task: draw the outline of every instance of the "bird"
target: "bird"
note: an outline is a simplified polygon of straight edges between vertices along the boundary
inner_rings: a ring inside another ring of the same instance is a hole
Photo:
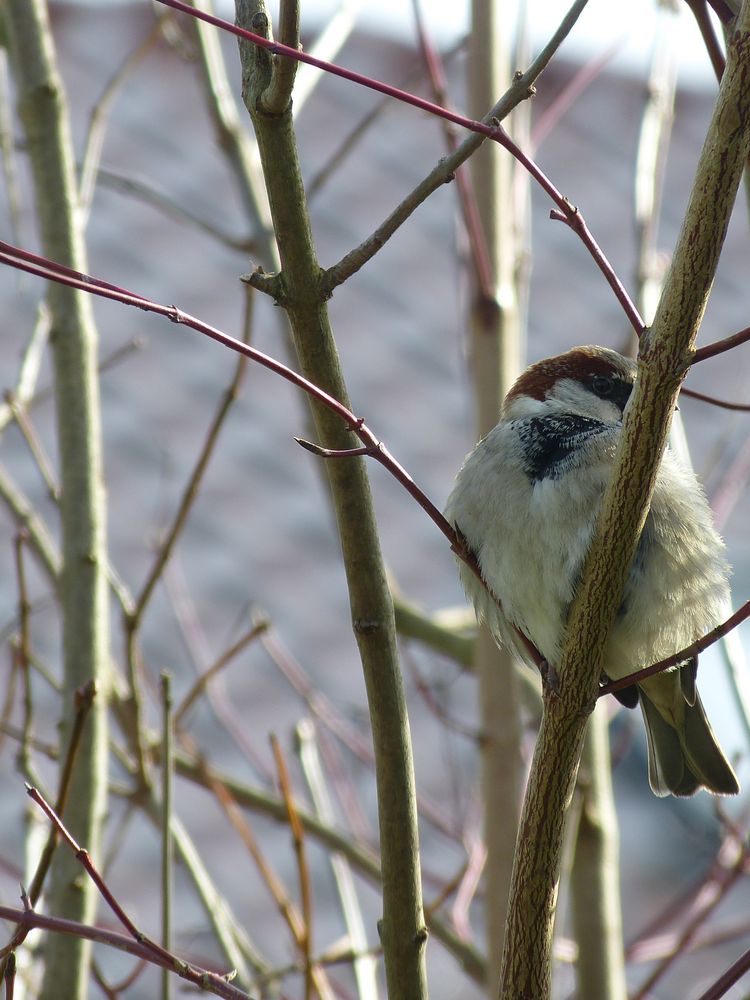
[[[524,635],[554,671],[560,664],[567,620],[613,467],[624,416],[637,374],[636,364],[616,351],[589,344],[530,365],[513,384],[502,403],[498,423],[465,458],[447,502],[444,514],[473,554],[486,587],[466,564],[459,560],[460,578],[480,620],[484,620],[498,643],[509,647],[530,666],[533,662]],[[692,469],[667,445],[658,469],[652,500],[603,655],[604,679],[616,680],[683,650],[725,620],[730,605],[729,574],[724,543],[716,530],[706,495]],[[632,709],[640,704],[647,732],[649,785],[657,796],[691,796],[700,788],[725,796],[739,793],[738,779],[714,735],[696,687],[697,656],[618,692],[619,700]]]

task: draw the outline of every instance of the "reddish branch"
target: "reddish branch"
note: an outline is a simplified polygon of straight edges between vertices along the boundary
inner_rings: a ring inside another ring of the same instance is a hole
[[[231,1000],[247,1000],[248,994],[230,985],[227,978],[201,968],[190,965],[144,935],[132,922],[116,899],[94,864],[87,850],[79,845],[67,829],[58,815],[37,789],[27,784],[26,788],[29,795],[45,813],[61,838],[65,840],[117,918],[137,945],[141,946],[139,954],[148,961],[170,970],[199,987]],[[85,938],[93,935],[83,932],[87,928],[71,921],[55,920],[50,929],[69,932]],[[25,909],[18,922],[22,927],[29,929],[34,926],[43,926],[39,915],[34,913],[25,898]]]
[[[468,169],[463,164],[456,172],[455,177],[461,210],[471,252],[481,303],[486,306],[495,302],[495,292],[489,250],[481,222],[478,205]],[[421,0],[412,0],[420,48],[435,100],[442,105],[448,104],[448,88],[443,62],[429,35],[423,16]],[[454,152],[458,146],[457,134],[446,120],[444,131],[445,139],[449,152]]]
[[[635,305],[590,231],[578,209],[554,185],[541,170],[513,141],[498,120],[478,121],[457,113],[411,93],[273,41],[215,16],[191,7],[180,0],[159,0],[159,2],[228,31],[274,53],[305,62],[329,73],[381,93],[497,142],[519,161],[556,204],[557,210],[551,217],[563,221],[579,236],[620,302],[630,323],[639,335],[644,328],[644,323]]]
[[[163,305],[113,284],[74,270],[4,242],[0,240],[0,262],[43,278],[65,284],[93,294],[161,315],[180,325],[188,326],[270,370],[309,394],[338,415],[364,444],[354,449],[331,450],[301,439],[295,439],[306,449],[323,458],[336,458],[354,455],[366,455],[378,461],[406,490],[430,517],[450,543],[452,549],[469,567],[486,588],[476,557],[460,534],[364,422],[341,403],[322,389],[282,363],[174,306]],[[750,615],[750,607],[746,605],[726,622],[687,649],[666,660],[604,686],[599,693],[607,694],[673,666],[702,651]],[[520,637],[537,666],[545,668],[542,657],[528,638],[519,632]],[[585,222],[578,216],[581,225],[585,228]],[[498,598],[487,588],[494,600]]]
[[[600,689],[599,696],[616,692],[634,683],[638,683],[655,674],[679,665],[701,653],[740,624],[750,616],[750,601],[748,601],[727,620],[684,649],[656,663],[627,676],[603,685]]]
[[[165,305],[146,298],[121,287],[77,271],[4,242],[0,240],[0,262],[43,278],[164,316],[174,323],[191,328],[268,369],[304,391],[341,417],[342,421],[363,441],[363,447],[342,452],[343,455],[355,453],[370,456],[384,466],[402,485],[431,518],[457,551],[463,547],[456,532],[443,515],[367,426],[362,418],[357,417],[341,403],[322,389],[284,364],[172,305]],[[324,457],[339,457],[339,452],[323,449],[311,443],[299,441],[309,450]],[[480,575],[474,559],[473,571]]]

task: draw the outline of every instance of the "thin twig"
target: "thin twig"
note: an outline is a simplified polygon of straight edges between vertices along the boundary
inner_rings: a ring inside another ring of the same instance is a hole
[[[593,237],[584,218],[573,205],[551,186],[549,188],[535,173],[530,160],[527,167],[555,201],[559,198],[561,203],[559,209],[550,211],[550,219],[563,222],[576,232],[588,250],[613,291],[634,331],[639,335],[643,332],[645,325],[637,308]]]
[[[180,0],[156,0],[160,3],[212,24],[278,56],[284,56],[311,65],[328,73],[376,91],[427,112],[443,117],[461,126],[488,136],[490,131],[486,125],[440,107],[429,101],[395,87],[359,73],[315,57],[305,52],[272,40],[259,33],[249,31],[216,16],[192,7]],[[543,61],[534,78],[544,69],[561,42],[571,29],[588,0],[577,0],[553,37],[533,65]],[[513,91],[519,91],[517,102],[528,96],[528,89],[533,80],[526,79],[531,70],[517,78]],[[499,117],[493,108],[492,117]]]
[[[286,810],[283,802],[279,797],[238,781],[229,775],[221,774],[194,755],[179,750],[175,756],[175,766],[179,775],[214,792],[223,808],[227,809],[219,793],[219,789],[224,789],[226,798],[233,805],[240,822],[244,819],[238,811],[238,806],[267,815],[282,823],[286,822]],[[308,834],[326,847],[347,857],[359,873],[376,885],[380,885],[381,877],[378,855],[368,846],[353,840],[350,834],[342,832],[322,822],[312,813],[299,809],[298,814]],[[469,977],[477,983],[485,982],[486,964],[483,957],[474,946],[461,941],[444,920],[434,916],[428,924],[433,938],[439,940],[456,959]],[[234,825],[235,813],[228,816]]]
[[[122,174],[108,168],[100,168],[98,172],[98,183],[103,187],[129,195],[154,208],[163,215],[180,223],[189,225],[202,232],[223,245],[244,255],[249,255],[258,252],[258,241],[250,236],[235,236],[217,225],[215,221],[202,218],[188,206],[184,206],[175,201],[170,195],[142,180]]]
[[[305,701],[308,710],[360,760],[372,766],[375,761],[370,741],[362,738],[361,732],[344,718],[326,696],[316,689],[302,667],[283,646],[278,637],[271,631],[263,636],[262,642],[272,660],[287,680]],[[437,801],[417,791],[417,803],[421,816],[452,840],[456,839],[456,825]]]
[[[425,200],[439,187],[452,180],[457,170],[479,147],[487,136],[499,141],[499,133],[492,125],[502,120],[520,103],[533,94],[535,83],[574,25],[586,5],[586,0],[576,0],[547,44],[525,72],[516,74],[511,86],[481,123],[449,112],[444,113],[434,104],[425,109],[477,133],[464,140],[455,152],[443,158],[424,180],[402,201],[365,241],[325,272],[324,287],[331,290],[362,267],[384,244]]]
[[[107,1000],[120,1000],[121,995],[136,983],[149,964],[142,958],[140,961],[136,962],[132,970],[125,977],[115,984],[109,985],[105,980],[102,971],[95,959],[92,962],[92,972],[94,979],[100,987],[105,993]]]
[[[377,1000],[378,995],[377,978],[377,964],[368,946],[364,920],[358,898],[350,864],[343,856],[332,852],[329,859],[336,883],[343,917],[348,933],[348,941],[352,955],[352,963],[358,989],[358,1000]],[[324,822],[330,825],[334,823],[334,812],[319,754],[314,723],[309,719],[304,719],[297,725],[295,733],[300,763],[308,785],[317,816]]]
[[[5,395],[5,402],[10,408],[14,420],[27,446],[46,488],[49,497],[55,503],[59,502],[60,493],[51,462],[22,402],[17,399],[11,390]]]
[[[278,264],[278,254],[275,244],[268,200],[264,186],[258,150],[247,129],[241,121],[233,87],[230,83],[219,36],[202,20],[196,18],[193,22],[201,72],[202,88],[207,110],[213,124],[217,146],[223,151],[238,188],[244,209],[256,238],[254,242],[262,259],[275,268]],[[211,12],[210,0],[192,0],[192,5]]]
[[[311,202],[337,169],[344,163],[347,157],[356,147],[365,134],[388,108],[392,106],[390,98],[383,95],[373,107],[346,134],[336,148],[329,152],[329,158],[318,171],[306,184],[308,202]],[[421,66],[418,72],[413,72],[403,78],[401,89],[410,88],[424,77]],[[465,48],[465,40],[460,40],[452,49],[445,54],[443,62],[447,63]]]
[[[119,921],[137,943],[145,946],[147,959],[167,968],[204,989],[212,989],[217,993],[219,985],[226,985],[225,978],[195,967],[180,959],[139,931],[124,910],[95,866],[87,850],[79,845],[67,829],[58,815],[35,787],[27,785],[27,793],[39,806],[71,849],[106,902]],[[219,995],[237,996],[246,997],[240,990],[232,993],[219,993]]]
[[[68,935],[105,944],[110,947],[138,957],[152,964],[170,969],[177,975],[203,990],[228,1000],[251,1000],[249,994],[231,984],[232,972],[224,976],[182,961],[171,954],[162,955],[154,952],[154,944],[141,935],[140,940],[112,931],[62,918],[46,916],[29,908],[21,909],[0,905],[0,919],[18,923],[27,933],[35,928]]]
[[[618,39],[599,55],[592,58],[579,67],[568,82],[556,93],[548,106],[540,113],[531,130],[529,148],[537,152],[548,136],[558,125],[563,117],[575,104],[578,99],[600,76],[609,64],[622,49],[622,40]]]
[[[674,105],[676,85],[676,64],[674,40],[674,9],[663,5],[659,8],[657,34],[654,40],[650,71],[640,130],[636,161],[633,206],[637,246],[636,281],[637,285],[636,300],[647,323],[653,319],[663,283],[666,267],[664,255],[658,254],[657,237],[663,197],[665,170],[674,117]],[[631,337],[630,347],[634,356],[637,350],[636,341]]]
[[[281,114],[290,104],[297,67],[297,61],[277,54],[274,60],[270,83],[260,98],[262,109],[269,114]],[[281,0],[279,11],[279,39],[286,47],[297,50],[299,46],[299,7],[298,0]]]
[[[280,791],[286,807],[289,824],[292,835],[294,851],[298,869],[302,915],[301,937],[298,943],[304,964],[305,1000],[312,1000],[314,983],[313,978],[312,949],[312,895],[304,832],[295,804],[287,767],[277,737],[272,733],[270,737],[272,750],[276,765]]]
[[[178,729],[184,722],[185,717],[195,702],[209,685],[210,681],[250,644],[270,627],[270,620],[265,618],[255,623],[210,666],[199,676],[174,713],[174,726]]]
[[[670,953],[659,962],[635,994],[632,1000],[646,1000],[655,985],[671,967],[677,958],[685,953],[698,930],[706,921],[736,883],[745,870],[747,862],[747,853],[743,843],[733,834],[729,834],[721,852],[734,854],[733,861],[722,866],[721,875],[711,882],[703,886],[692,917],[678,936]]]
[[[685,0],[694,16],[705,45],[710,61],[718,82],[720,82],[725,69],[725,58],[709,15],[706,0]]]
[[[722,409],[740,412],[750,412],[750,404],[730,402],[689,388],[683,387],[680,394],[704,402]]]
[[[6,964],[4,975],[5,991],[5,1000],[13,1000],[16,974],[16,962],[15,953],[11,953]]]
[[[321,281],[321,290],[327,295],[366,263],[424,199],[441,184],[451,179],[458,166],[470,156],[486,137],[498,142],[518,160],[558,206],[549,217],[566,223],[580,238],[610,285],[634,329],[641,333],[644,324],[636,308],[592,234],[578,209],[560,193],[534,162],[520,150],[499,123],[520,102],[533,93],[533,84],[567,35],[588,1],[576,0],[551,40],[526,73],[519,73],[508,92],[482,122],[470,119],[417,96],[332,63],[328,63],[191,7],[179,0],[157,0],[159,2],[211,23],[279,56],[289,56],[356,83],[459,125],[483,138],[465,141],[454,154],[443,159],[438,166],[391,215],[368,240],[326,271]],[[268,290],[264,275],[252,275],[247,279],[261,290]]]
[[[161,764],[162,783],[161,820],[161,944],[166,951],[171,950],[174,845],[171,830],[173,807],[173,779],[174,775],[173,742],[174,727],[173,722],[172,677],[166,670],[161,673],[162,719],[162,745],[163,749]],[[171,977],[168,969],[163,969],[161,991],[161,1000],[169,1000],[171,993]]]
[[[741,979],[750,968],[750,950],[747,950],[735,961],[715,983],[698,998],[698,1000],[718,1000],[726,995],[732,986]]]
[[[60,816],[64,815],[70,790],[74,767],[86,722],[96,694],[95,682],[90,681],[84,688],[76,692],[75,711],[69,742],[60,772],[57,798],[55,804],[55,812]],[[41,894],[42,887],[57,841],[57,835],[52,831],[29,888],[28,893],[32,906],[36,904]]]
[[[9,52],[6,44],[0,51],[0,155],[7,199],[10,228],[13,239],[20,239],[20,226],[22,215],[22,199],[11,109],[12,101],[8,67]]]
[[[69,794],[75,760],[79,749],[84,725],[95,696],[95,688],[92,680],[85,689],[77,693],[74,718],[67,750],[59,774],[57,799],[55,805],[55,813],[59,816],[63,815]],[[33,907],[40,897],[44,881],[49,870],[58,840],[57,830],[53,827],[50,831],[38,862],[28,891],[24,891],[24,897],[28,902],[29,907]],[[7,955],[12,953],[24,939],[28,931],[19,925],[13,935],[9,944],[0,951],[0,955],[5,956],[0,964],[1,969],[7,960]],[[26,734],[22,733],[22,738],[26,739]]]
[[[600,687],[598,697],[613,693],[656,674],[676,666],[700,654],[750,616],[750,601],[748,601],[728,619],[684,649],[649,666],[627,676],[608,683]]]
[[[209,428],[204,442],[185,488],[173,520],[158,551],[127,623],[128,630],[136,631],[146,607],[172,553],[194,503],[229,410],[238,397],[246,368],[246,356],[241,356],[237,362],[231,381],[224,393]],[[253,296],[248,296],[248,316],[244,329],[246,338],[240,342],[246,344],[250,329],[252,312],[250,305]]]
[[[25,347],[17,381],[12,393],[15,401],[22,406],[29,405],[34,397],[35,388],[42,362],[44,358],[50,327],[50,311],[43,302],[38,308],[37,319],[34,330]],[[13,412],[10,404],[6,401],[0,405],[0,431],[13,420]]]
[[[493,279],[489,250],[481,221],[471,177],[466,167],[462,166],[455,172],[455,177],[464,225],[468,237],[476,280],[481,303],[490,304],[496,301],[495,283]],[[435,101],[446,108],[449,102],[447,80],[441,58],[428,33],[420,0],[412,0],[420,49],[427,70]],[[449,122],[444,120],[443,134],[449,153],[455,152],[459,143],[456,132]]]
[[[714,357],[721,353],[731,350],[739,345],[750,341],[750,327],[746,327],[740,331],[726,338],[696,350],[692,360],[692,364]]]
[[[91,109],[80,171],[79,194],[79,203],[84,223],[89,212],[95,189],[107,123],[107,117],[118,91],[132,72],[152,49],[160,38],[162,24],[167,12],[162,12],[147,35],[125,58],[107,82],[101,94]]]
[[[292,936],[296,947],[304,954],[305,948],[304,942],[305,924],[297,909],[289,898],[283,883],[261,851],[252,828],[242,813],[231,789],[213,771],[201,764],[200,769],[207,785],[213,793],[217,802],[250,854],[256,866]],[[310,966],[310,974],[315,987],[319,994],[327,1000],[333,996],[326,973],[319,966]],[[282,801],[280,805],[283,819],[288,820],[287,804]]]
[[[23,685],[23,703],[22,734],[17,759],[20,772],[28,777],[31,773],[31,761],[30,748],[33,737],[33,703],[30,668],[31,656],[30,633],[30,625],[29,621],[31,608],[28,593],[24,552],[28,537],[27,532],[22,528],[17,534],[14,543],[15,566],[18,590],[18,639],[13,652],[14,663],[20,671]],[[9,683],[8,688],[10,693],[15,685]]]

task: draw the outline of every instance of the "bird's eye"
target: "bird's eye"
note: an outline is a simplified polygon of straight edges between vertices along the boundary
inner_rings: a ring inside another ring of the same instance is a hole
[[[610,397],[613,393],[614,389],[614,380],[609,376],[597,374],[592,376],[591,381],[591,387],[594,393],[601,398],[605,399]]]

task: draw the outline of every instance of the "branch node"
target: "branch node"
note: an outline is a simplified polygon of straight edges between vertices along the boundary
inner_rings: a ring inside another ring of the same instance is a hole
[[[281,272],[271,273],[266,273],[260,264],[253,271],[247,274],[240,275],[240,280],[257,290],[271,297],[277,305],[283,305],[285,298],[284,278]]]
[[[319,457],[326,458],[354,457],[374,454],[375,449],[369,446],[365,445],[347,449],[329,449],[301,438],[295,436],[294,440],[302,447],[306,450]]]

